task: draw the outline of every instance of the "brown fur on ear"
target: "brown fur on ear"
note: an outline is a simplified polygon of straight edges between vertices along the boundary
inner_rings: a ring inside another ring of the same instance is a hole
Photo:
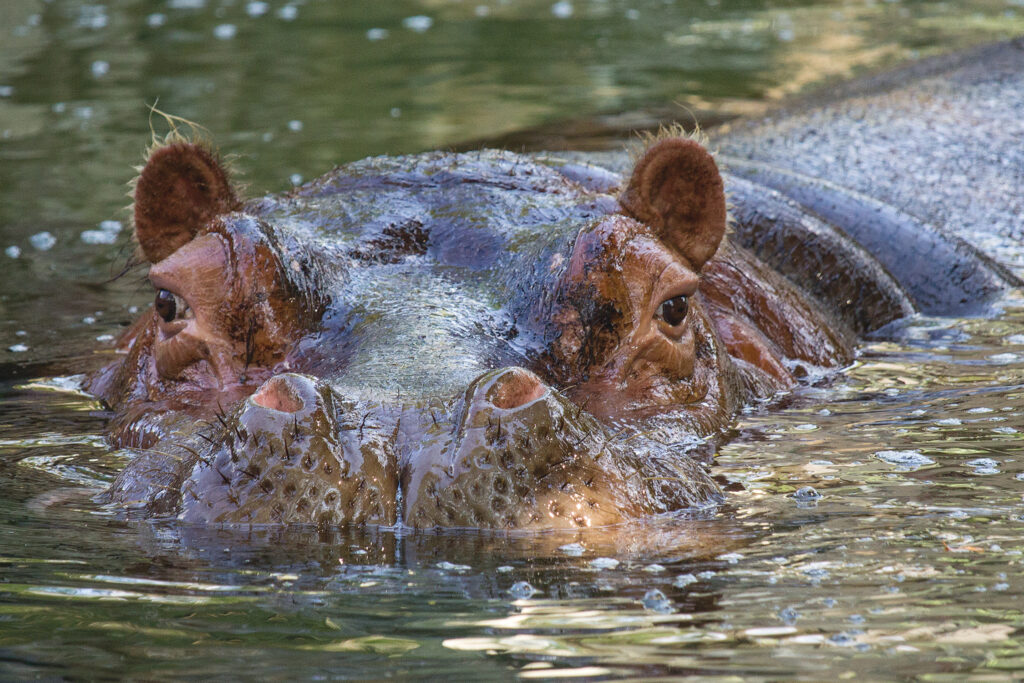
[[[684,257],[695,270],[699,270],[704,263],[713,256],[725,232],[727,212],[723,181],[713,158],[697,141],[677,137],[656,141],[639,159],[627,186],[619,200],[626,213],[636,219],[651,226],[662,240]]]
[[[227,173],[214,153],[201,144],[184,141],[176,141],[154,149],[150,154],[136,182],[134,193],[134,218],[136,238],[147,261],[154,263],[159,262],[195,237],[198,232],[216,216],[239,209],[241,205],[230,183]]]

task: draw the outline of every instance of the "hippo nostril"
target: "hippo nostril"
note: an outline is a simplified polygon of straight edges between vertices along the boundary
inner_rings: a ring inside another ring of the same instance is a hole
[[[546,392],[545,386],[535,374],[522,368],[511,368],[500,375],[493,383],[487,392],[487,399],[498,408],[507,410],[518,408],[543,396]]]
[[[304,409],[304,403],[285,377],[274,377],[267,381],[252,397],[254,403],[268,409],[289,413],[294,413]]]

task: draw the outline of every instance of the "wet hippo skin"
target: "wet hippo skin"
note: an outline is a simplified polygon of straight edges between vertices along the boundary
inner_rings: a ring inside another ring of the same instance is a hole
[[[134,191],[135,235],[154,290],[154,304],[123,334],[118,357],[88,379],[88,388],[113,410],[109,440],[136,455],[104,496],[112,504],[149,516],[228,524],[363,524],[524,529],[600,526],[652,515],[707,509],[723,500],[698,446],[718,438],[742,406],[836,371],[852,360],[856,339],[908,315],[982,313],[1017,279],[930,216],[921,218],[834,177],[781,166],[764,155],[739,159],[745,139],[725,137],[732,175],[726,178],[700,141],[669,133],[651,140],[622,174],[590,160],[492,151],[372,158],[343,166],[285,195],[243,199],[211,146],[172,134],[151,149]],[[929,267],[901,267],[908,255],[927,255]],[[726,187],[735,217],[727,216]]]

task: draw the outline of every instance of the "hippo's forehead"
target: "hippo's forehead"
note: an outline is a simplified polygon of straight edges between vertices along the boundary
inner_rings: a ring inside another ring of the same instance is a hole
[[[517,253],[535,257],[538,252],[570,241],[583,225],[618,208],[611,196],[588,193],[554,169],[521,156],[494,151],[469,154],[436,154],[411,157],[368,159],[345,166],[280,200],[265,200],[259,210],[268,222],[305,234],[329,247],[348,246],[366,256],[373,256],[365,245],[388,248],[404,240],[394,234],[416,231],[430,256],[439,263],[476,269],[492,268],[516,260]]]
[[[414,261],[354,270],[325,324],[337,326],[336,332],[350,350],[345,364],[334,379],[335,385],[344,385],[346,394],[377,396],[384,394],[400,394],[411,399],[440,395],[451,396],[462,391],[476,377],[490,369],[516,364],[516,330],[510,313],[493,295],[493,289],[459,276],[461,270],[424,268]]]

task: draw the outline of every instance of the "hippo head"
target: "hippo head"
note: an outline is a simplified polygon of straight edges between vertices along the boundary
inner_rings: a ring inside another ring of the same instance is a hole
[[[789,320],[811,320],[809,311],[767,276],[749,277],[751,268],[729,247],[725,266],[712,266],[727,226],[723,181],[709,152],[690,138],[666,138],[649,145],[626,181],[610,173],[587,179],[554,163],[496,152],[371,159],[344,167],[287,195],[243,203],[209,148],[178,140],[152,151],[135,187],[135,233],[154,291],[154,305],[123,335],[123,357],[92,377],[89,386],[114,409],[113,442],[140,451],[109,491],[111,501],[196,522],[337,524],[356,523],[528,528],[589,526],[702,505],[717,499],[718,487],[680,445],[723,428],[741,402],[792,383],[782,359],[801,355],[800,343],[827,358],[835,342],[781,332]]]
[[[693,139],[671,138],[656,143],[640,158],[620,198],[621,213],[612,213],[580,231],[555,291],[537,317],[553,328],[553,340],[544,358],[546,371],[590,412],[606,420],[647,416],[696,405],[716,394],[721,377],[727,373],[713,330],[697,296],[702,266],[715,254],[726,228],[726,205],[722,179],[710,154]]]
[[[121,339],[120,346],[127,356],[92,379],[91,390],[133,418],[145,417],[144,413],[165,409],[208,412],[211,405],[225,405],[250,392],[287,365],[288,346],[319,320],[324,308],[313,261],[298,248],[285,252],[280,238],[271,227],[239,211],[242,206],[219,160],[207,146],[179,141],[154,149],[136,182],[134,197],[135,234],[141,258],[150,264],[148,278],[154,290],[154,303]],[[135,430],[135,442],[152,441]]]

